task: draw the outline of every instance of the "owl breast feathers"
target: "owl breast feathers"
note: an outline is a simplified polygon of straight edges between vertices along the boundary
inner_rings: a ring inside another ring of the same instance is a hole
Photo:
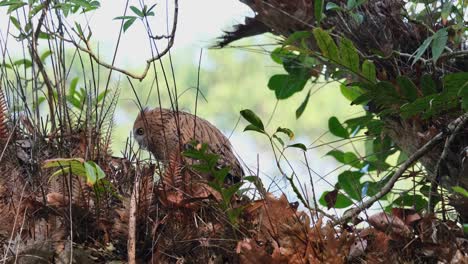
[[[173,152],[180,152],[194,140],[201,143],[206,143],[210,152],[219,155],[218,167],[231,167],[230,173],[234,181],[239,181],[244,174],[240,163],[234,154],[229,140],[214,126],[207,121],[194,115],[182,111],[175,112],[171,110],[162,108],[157,108],[150,110],[146,109],[140,112],[135,121],[133,129],[133,135],[141,147],[149,151],[159,160],[166,163]]]

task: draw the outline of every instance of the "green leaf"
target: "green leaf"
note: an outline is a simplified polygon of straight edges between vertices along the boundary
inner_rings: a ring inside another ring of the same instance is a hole
[[[296,144],[288,145],[288,148],[298,148],[304,151],[307,151],[307,147],[304,144],[300,143],[294,143]]]
[[[135,22],[136,18],[130,18],[132,19],[128,19],[123,25],[123,29],[125,33],[127,29]]]
[[[276,133],[282,133],[286,134],[289,138],[289,139],[293,139],[294,138],[294,134],[293,131],[287,128],[278,127]]]
[[[247,125],[244,129],[244,133],[246,131],[254,131],[259,132],[263,134],[266,134],[265,131],[251,124]]]
[[[421,77],[421,89],[423,93],[424,97],[425,96],[437,93],[436,85],[431,75],[430,74],[426,74]]]
[[[328,32],[320,28],[315,28],[313,31],[314,36],[319,47],[324,57],[325,57],[335,62],[339,63],[340,61],[338,49],[334,41]]]
[[[338,182],[340,186],[345,192],[350,197],[355,200],[360,200],[362,199],[361,195],[362,185],[360,182],[360,179],[364,174],[358,171],[345,171],[339,175],[338,178]]]
[[[408,159],[408,155],[404,152],[402,151],[401,150],[397,160],[397,164],[401,164],[407,160]]]
[[[261,120],[252,110],[248,109],[245,109],[240,111],[241,116],[245,119],[252,125],[257,128],[258,128],[263,131],[264,131],[264,126],[262,121]]]
[[[360,96],[364,94],[364,91],[358,86],[349,86],[342,84],[340,86],[340,90],[343,96],[347,99],[352,102]]]
[[[86,177],[86,173],[83,163],[84,165],[84,160],[79,158],[68,158],[66,159],[62,158],[59,158],[55,159],[50,159],[45,161],[43,167],[44,168],[60,168],[60,169],[52,174],[50,178],[60,175],[65,175],[70,173],[81,177]]]
[[[27,5],[27,4],[20,1],[15,1],[13,2],[18,2],[20,3],[10,4],[8,9],[7,10],[7,14],[10,14],[16,10],[26,5]]]
[[[401,106],[400,111],[400,115],[405,119],[424,112],[425,111],[430,108],[431,104],[431,101],[436,98],[436,95],[431,95],[421,98],[419,98],[413,102],[405,105]]]
[[[466,198],[468,198],[468,191],[462,187],[460,186],[456,186],[452,187],[453,190],[454,191],[462,195]]]
[[[365,60],[362,65],[362,74],[366,79],[368,81],[372,83],[375,83],[376,81],[376,70],[375,66],[373,62],[369,60]]]
[[[244,183],[237,183],[225,189],[223,189],[221,193],[225,202],[230,202],[230,201],[232,197],[239,189],[242,185]]]
[[[274,138],[282,145],[280,146],[284,146],[284,142],[281,138],[274,134],[273,137]]]
[[[342,10],[341,7],[336,4],[332,2],[328,2],[326,5],[325,10],[330,11],[337,11]]]
[[[399,84],[402,94],[405,98],[411,102],[412,102],[417,99],[418,95],[417,87],[416,86],[408,77],[404,76],[398,76],[397,79],[397,83]]]
[[[45,51],[40,57],[40,59],[43,63],[45,61],[47,57],[48,57],[53,53],[49,50]]]
[[[124,20],[131,19],[135,19],[138,17],[132,16],[117,16],[119,17],[115,17],[114,20]]]
[[[391,139],[387,136],[382,139],[382,137],[376,137],[373,141],[373,153],[378,160],[382,162],[386,162],[385,161],[389,155],[393,154],[396,150],[392,149],[393,145]]]
[[[322,19],[323,9],[324,5],[323,0],[315,0],[314,3],[314,11],[315,19],[318,25],[320,23]]]
[[[351,105],[358,105],[362,104],[364,105],[368,103],[372,98],[372,94],[370,93],[364,93],[351,102]]]
[[[153,4],[147,11],[148,15],[150,12],[151,14],[151,12],[154,8],[155,7],[157,6],[157,3]]]
[[[351,12],[351,17],[355,20],[358,25],[362,24],[364,20],[364,16],[361,13],[357,12],[353,12],[352,14]]]
[[[357,5],[357,4],[356,0],[348,0],[347,3],[346,7],[349,11],[350,10],[356,7]]]
[[[28,17],[32,18],[34,16],[45,7],[44,3],[40,3],[40,4],[33,7],[30,12],[28,16]]]
[[[283,46],[282,49],[284,49],[284,46],[290,45],[295,43],[295,42],[303,40],[308,38],[311,37],[312,33],[309,31],[297,31],[288,36],[288,38],[283,42]],[[294,55],[294,57],[297,57],[297,55],[295,55],[289,51],[285,49],[285,51],[291,55]]]
[[[87,183],[89,186],[93,186],[94,184],[100,180],[105,178],[105,174],[101,168],[94,162],[92,161],[88,161],[84,163],[84,165],[86,172],[86,177]]]
[[[270,56],[274,62],[278,63],[279,64],[283,64],[285,60],[288,60],[293,59],[297,57],[297,54],[295,54],[286,48],[284,47],[278,47],[271,52]]]
[[[84,35],[81,25],[79,23],[75,22],[75,26],[78,33],[80,37],[84,37]]]
[[[327,203],[325,200],[325,197],[331,193],[333,193],[329,191],[327,191],[323,193],[319,200],[319,203],[324,206],[326,206],[330,208],[335,208],[339,209],[342,208],[346,208],[352,205],[353,205],[353,203],[351,199],[340,193],[336,193],[336,197],[334,203],[334,204]]]
[[[219,170],[215,171],[214,176],[217,182],[222,185],[224,182],[226,178],[226,177],[229,173],[230,169],[229,167],[224,167]],[[213,167],[209,168],[210,170],[215,166],[211,166]],[[213,163],[215,164],[217,161]]]
[[[16,17],[10,16],[10,20],[15,27],[20,31],[21,31],[21,27],[20,22],[15,18]]]
[[[359,73],[359,56],[357,51],[352,41],[348,39],[343,37],[340,42],[340,53],[341,61],[342,65],[346,67],[351,71],[355,73]]]
[[[30,60],[26,59],[21,59],[16,61],[12,64],[16,66],[24,65],[25,68],[28,68],[32,66],[32,62]]]
[[[302,91],[304,87],[308,80],[308,78],[285,74],[276,74],[271,77],[268,83],[269,89],[275,91],[276,98],[280,100],[288,98],[297,92]]]
[[[447,28],[443,28],[439,30],[433,35],[432,48],[432,58],[435,64],[444,50],[447,43],[448,37],[448,35]]]
[[[442,8],[441,14],[441,18],[446,21],[449,16],[451,12],[453,4],[452,1],[449,1],[445,2]]]
[[[328,127],[330,132],[334,135],[341,138],[347,139],[349,138],[349,134],[348,132],[342,125],[337,118],[333,116],[328,121]]]
[[[345,164],[350,165],[356,168],[361,168],[360,163],[359,165],[360,160],[354,153],[350,152],[346,152],[346,153],[339,150],[331,150],[333,151],[329,151],[326,155],[334,157],[335,159],[341,163]]]
[[[422,210],[426,208],[427,208],[427,200],[422,197],[424,196],[418,195],[410,195],[404,194],[392,202],[393,207],[394,206],[401,207],[413,207],[418,211]]]
[[[309,90],[304,100],[296,111],[296,119],[299,119],[300,117],[303,113],[309,101],[310,96],[310,92],[312,91]]]
[[[130,6],[130,8],[136,15],[140,17],[144,17],[144,16],[143,12],[136,7],[134,6]]]
[[[433,39],[433,36],[431,36],[427,38],[422,44],[415,52],[415,55],[413,61],[411,65],[412,66],[418,61],[427,49],[431,43]]]

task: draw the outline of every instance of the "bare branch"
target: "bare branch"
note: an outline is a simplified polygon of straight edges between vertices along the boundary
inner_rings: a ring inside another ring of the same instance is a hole
[[[158,60],[168,53],[172,47],[174,43],[175,35],[177,26],[178,16],[178,0],[174,0],[174,19],[172,31],[169,36],[160,36],[150,37],[156,39],[169,38],[168,43],[164,50],[160,52],[155,56],[151,58],[146,60],[146,64],[145,68],[141,74],[136,74],[122,68],[117,67],[110,64],[100,59],[92,50],[89,40],[78,34],[81,40],[85,43],[85,47],[80,45],[74,40],[66,39],[56,34],[53,35],[67,42],[71,43],[78,49],[86,53],[98,64],[106,68],[117,71],[130,77],[142,81],[147,75],[151,65],[154,61]]]

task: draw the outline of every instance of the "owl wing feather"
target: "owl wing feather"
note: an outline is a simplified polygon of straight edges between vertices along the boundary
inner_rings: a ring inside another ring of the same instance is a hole
[[[183,150],[185,146],[194,140],[208,145],[209,151],[219,156],[218,167],[231,167],[230,174],[234,177],[234,181],[239,181],[244,174],[240,163],[234,154],[229,139],[225,136],[213,125],[206,120],[197,116],[181,111],[175,112],[168,109],[156,108],[145,113],[148,124],[151,128],[151,140],[149,150],[152,151],[156,158],[163,160],[167,160],[163,157],[169,157],[170,153],[174,151],[179,151]]]

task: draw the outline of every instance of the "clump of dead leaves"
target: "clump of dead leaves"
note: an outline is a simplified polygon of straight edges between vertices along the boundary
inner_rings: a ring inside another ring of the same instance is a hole
[[[32,251],[40,249],[44,258],[56,261],[69,253],[69,230],[73,229],[73,241],[83,248],[84,255],[92,257],[95,263],[112,260],[126,260],[129,222],[130,193],[135,182],[139,181],[138,198],[136,213],[137,228],[136,232],[138,261],[145,263],[170,263],[174,262],[215,263],[378,263],[384,262],[395,263],[467,263],[468,241],[464,239],[462,230],[453,222],[441,220],[431,215],[423,216],[411,210],[394,208],[390,213],[383,212],[368,216],[365,227],[330,225],[325,218],[298,209],[297,203],[291,203],[284,195],[278,198],[268,192],[262,199],[253,201],[245,197],[233,196],[231,206],[242,210],[236,223],[231,222],[219,205],[222,196],[186,165],[180,155],[173,155],[163,173],[156,171],[154,165],[142,164],[133,164],[124,158],[107,157],[99,163],[109,180],[115,187],[116,193],[97,199],[87,185],[74,178],[62,178],[58,181],[43,181],[44,193],[34,192],[25,180],[24,171],[13,162],[0,164],[0,192],[0,211],[3,217],[0,221],[0,241],[4,246],[16,242],[19,257],[29,255]],[[47,179],[47,171],[43,171],[43,179]],[[160,178],[155,182],[155,174]],[[73,217],[70,223],[70,210]]]
[[[251,203],[245,210],[246,223],[251,224],[254,228],[250,230],[251,236],[238,242],[237,249],[241,263],[380,263],[384,262],[393,263],[468,263],[468,240],[464,239],[462,229],[451,221],[442,221],[432,215],[422,216],[413,210],[395,208],[389,213],[383,212],[374,214],[367,219],[366,228],[358,228],[349,226],[335,227],[325,223],[325,219],[320,217],[315,223],[311,223],[311,219],[307,213],[298,211],[294,205],[290,204],[284,195],[277,199],[270,194],[265,199]]]

